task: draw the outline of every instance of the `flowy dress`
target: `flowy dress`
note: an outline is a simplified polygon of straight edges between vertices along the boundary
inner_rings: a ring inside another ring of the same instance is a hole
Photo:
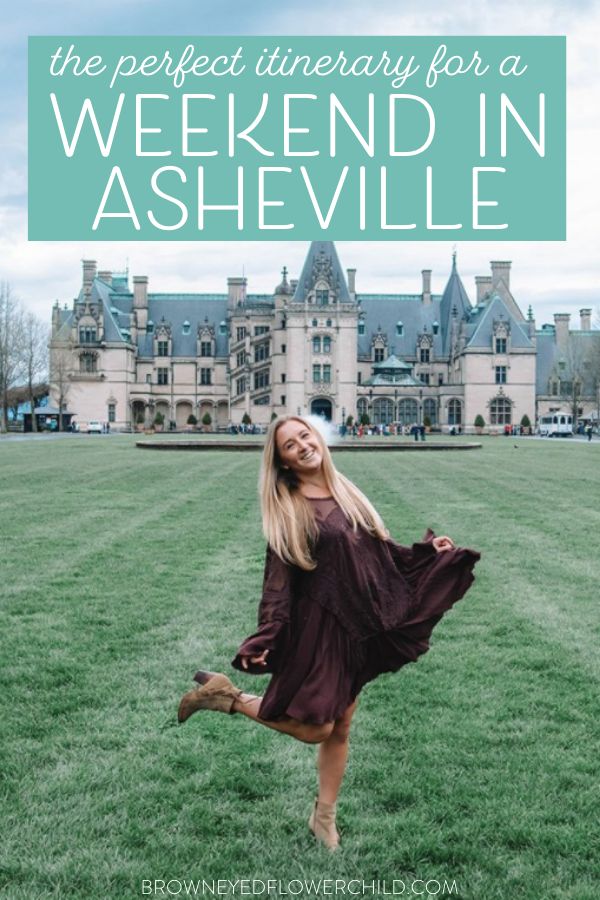
[[[416,660],[428,650],[431,633],[444,614],[464,595],[474,580],[473,567],[481,555],[475,550],[460,548],[438,552],[433,545],[434,532],[428,528],[423,540],[408,547],[372,536],[359,527],[356,532],[333,498],[309,498],[319,527],[319,536],[312,555],[318,566],[310,572],[285,563],[267,546],[262,596],[259,605],[257,631],[242,642],[231,664],[234,668],[254,674],[272,674],[259,709],[259,717],[272,721],[289,716],[304,722],[320,724],[339,718],[368,682],[385,672],[393,672]],[[269,649],[265,666],[249,662],[244,670],[240,657],[256,656]]]

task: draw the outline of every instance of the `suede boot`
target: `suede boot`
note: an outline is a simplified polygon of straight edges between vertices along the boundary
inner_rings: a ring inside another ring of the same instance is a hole
[[[234,701],[240,697],[243,692],[234,686],[226,675],[218,673],[213,675],[212,675],[202,687],[194,689],[184,694],[180,702],[178,710],[178,722],[183,723],[195,712],[204,709],[219,711],[231,714],[235,712],[233,707]]]
[[[340,842],[340,837],[335,825],[336,809],[336,803],[325,803],[316,797],[313,810],[309,819],[309,827],[317,839],[323,843],[330,851],[334,851],[338,849]]]

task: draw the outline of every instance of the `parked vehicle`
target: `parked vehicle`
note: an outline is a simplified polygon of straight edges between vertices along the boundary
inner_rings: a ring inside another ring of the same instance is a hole
[[[561,411],[557,411],[553,413],[541,416],[538,423],[538,431],[541,436],[555,437],[564,436],[573,436],[573,416],[567,412]]]
[[[91,434],[92,433],[97,433],[102,434],[104,430],[101,422],[93,420],[88,423],[87,429],[87,433]]]

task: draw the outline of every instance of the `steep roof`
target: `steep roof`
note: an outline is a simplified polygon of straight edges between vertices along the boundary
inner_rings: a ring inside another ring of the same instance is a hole
[[[486,301],[485,306],[481,305],[477,307],[471,312],[470,319],[472,320],[469,324],[474,326],[472,334],[468,336],[467,346],[474,348],[492,348],[494,319],[502,319],[510,324],[510,340],[513,348],[533,348],[533,344],[526,331],[521,321],[517,319],[509,308],[505,300],[499,294],[495,293]]]
[[[452,271],[441,298],[439,314],[443,341],[443,354],[448,355],[450,348],[451,325],[453,316],[453,310],[456,309],[456,315],[458,323],[462,319],[468,319],[472,308],[468,296],[458,273],[456,263],[456,253],[453,253]]]
[[[350,304],[351,300],[345,276],[341,267],[334,242],[330,241],[312,241],[293,297],[293,302],[304,302],[308,294],[314,287],[317,281],[322,278],[326,280],[336,295],[338,302]]]
[[[358,294],[357,299],[365,325],[365,334],[358,334],[358,356],[370,356],[372,339],[380,332],[387,337],[389,352],[403,356],[414,356],[418,335],[427,332],[432,336],[434,356],[443,356],[442,328],[438,328],[438,333],[434,334],[434,323],[440,324],[440,295],[433,295],[431,304],[424,305],[420,294],[410,295]],[[402,333],[397,333],[400,324]]]

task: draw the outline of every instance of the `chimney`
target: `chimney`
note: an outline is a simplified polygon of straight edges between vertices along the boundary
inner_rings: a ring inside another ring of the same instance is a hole
[[[147,292],[148,286],[148,276],[133,276],[134,296],[133,301],[133,305],[135,309],[147,308],[148,302]]]
[[[491,261],[492,277],[492,289],[496,290],[501,279],[509,291],[510,289],[510,275],[511,261]]]
[[[527,323],[527,327],[528,335],[531,340],[535,342],[535,320],[533,314],[532,306],[530,304],[528,308]]]
[[[476,292],[476,302],[480,303],[484,298],[492,289],[492,276],[487,275],[483,276],[475,276]]]
[[[145,333],[148,319],[148,276],[133,276],[133,308],[138,329]]]
[[[96,276],[96,260],[87,260],[82,260],[83,272],[83,285],[84,295],[89,296],[93,280]]]
[[[355,300],[355,294],[356,292],[355,287],[355,283],[356,269],[354,268],[347,269],[347,273],[348,289],[352,300]]]
[[[582,331],[587,331],[591,330],[591,315],[592,311],[591,307],[586,309],[580,309],[580,327]]]
[[[103,270],[98,272],[98,278],[102,281],[112,286],[112,272],[109,270]]]
[[[227,281],[228,289],[228,305],[230,309],[237,307],[239,303],[244,303],[246,296],[247,279],[244,277],[228,277]]]
[[[431,274],[432,270],[426,269],[422,271],[422,301],[425,306],[431,304]]]
[[[569,333],[569,329],[570,313],[554,313],[555,333],[555,339],[557,344],[561,345],[565,345],[568,339]]]
[[[58,298],[52,308],[52,337],[57,332],[60,324],[60,310]]]

